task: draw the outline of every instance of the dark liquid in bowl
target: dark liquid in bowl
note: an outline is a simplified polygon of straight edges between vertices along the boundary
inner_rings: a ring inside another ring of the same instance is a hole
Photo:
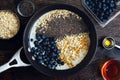
[[[103,75],[107,75],[104,77],[108,78],[105,80],[120,80],[120,62],[116,60],[112,60],[106,64],[105,67],[104,72],[106,73]]]

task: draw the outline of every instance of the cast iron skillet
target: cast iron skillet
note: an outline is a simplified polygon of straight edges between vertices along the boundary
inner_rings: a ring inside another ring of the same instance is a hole
[[[36,69],[40,72],[46,75],[50,76],[59,77],[64,76],[68,76],[77,72],[84,68],[84,67],[90,63],[95,54],[96,49],[97,45],[97,36],[96,31],[94,26],[86,14],[81,11],[75,7],[71,6],[72,5],[60,4],[54,4],[50,5],[38,11],[29,21],[26,27],[23,38],[23,44],[25,52],[26,55],[29,61],[35,69]],[[43,65],[38,64],[38,62],[37,61],[33,61],[32,56],[32,55],[28,50],[29,44],[28,40],[29,38],[29,34],[33,25],[38,18],[45,13],[46,13],[52,10],[56,10],[54,9],[64,9],[69,10],[77,14],[82,17],[85,23],[86,23],[89,30],[90,34],[89,33],[91,44],[90,42],[90,47],[88,52],[87,55],[82,62],[75,67],[71,69],[65,70],[56,70],[48,69],[48,68],[43,66]]]

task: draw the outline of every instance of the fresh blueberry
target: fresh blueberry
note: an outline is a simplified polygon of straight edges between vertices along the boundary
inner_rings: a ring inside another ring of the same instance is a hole
[[[49,38],[45,38],[44,40],[45,42],[49,42]]]
[[[51,45],[49,43],[48,47],[51,48]]]
[[[38,41],[34,41],[34,45],[37,46],[39,45],[39,42]]]
[[[109,14],[110,14],[114,11],[112,9],[109,9]]]
[[[102,0],[102,3],[105,3],[106,1],[107,0]]]
[[[89,1],[86,0],[85,2],[88,6],[89,5]]]
[[[106,3],[109,4],[110,2],[110,0],[106,0]]]
[[[53,46],[50,48],[54,50],[56,48]]]
[[[110,15],[109,10],[108,10],[103,14],[106,15]],[[102,15],[102,14],[101,13],[101,15]]]
[[[64,65],[64,61],[63,63],[62,61],[58,59],[57,62],[58,64],[63,65]]]
[[[42,56],[38,56],[38,59],[41,60],[43,59]]]
[[[99,3],[98,6],[101,10],[102,7],[102,3]]]
[[[42,49],[42,46],[40,45],[37,46],[38,49]]]
[[[64,62],[59,63],[62,65],[64,65]]]
[[[46,52],[47,48],[46,45],[45,47],[44,45],[43,48]]]
[[[38,55],[40,53],[36,50],[35,50],[34,54]]]
[[[90,4],[89,8],[92,9],[92,6]]]
[[[103,11],[106,11],[107,9],[107,7],[105,6],[103,6]]]
[[[36,59],[37,55],[36,54],[33,55]]]
[[[36,50],[40,53],[43,53],[44,52],[43,48],[39,48]]]
[[[30,41],[33,42],[33,38],[31,38]]]
[[[49,56],[46,57],[47,61],[51,60],[50,59]]]
[[[48,45],[48,42],[43,42],[43,44],[44,46]]]
[[[50,53],[51,49],[50,51],[50,48],[47,48],[46,51],[48,53]]]
[[[44,39],[47,37],[44,35],[41,36],[43,40]]]
[[[51,41],[51,44],[55,44],[55,41]]]
[[[38,41],[41,40],[41,34],[36,34],[36,38]]]
[[[50,64],[48,64],[48,68],[52,69],[52,65]]]
[[[102,22],[104,20],[103,16],[101,16],[100,19]]]
[[[58,55],[61,51],[59,50],[57,50]]]
[[[107,21],[109,16],[105,15],[104,17],[105,21],[106,19]]]
[[[39,62],[40,64],[44,64],[42,60],[39,60]]]
[[[54,52],[52,52],[52,56],[55,57],[58,55]]]
[[[31,50],[32,53],[35,52],[36,48],[35,50],[35,47],[32,47]]]
[[[44,63],[47,67],[49,63],[45,58]]]
[[[42,53],[40,53],[37,55],[42,57],[43,56]]]

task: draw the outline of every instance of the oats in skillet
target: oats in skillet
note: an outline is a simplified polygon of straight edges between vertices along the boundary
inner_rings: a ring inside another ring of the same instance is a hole
[[[20,25],[18,17],[12,12],[8,10],[0,10],[0,39],[9,39],[15,36],[19,30]]]
[[[90,41],[89,32],[84,22],[81,17],[76,14],[75,13],[68,10],[53,10],[46,13],[39,18],[38,19],[34,24],[32,30],[31,28],[32,32],[30,34],[30,44],[31,50],[34,54],[38,54],[34,56],[39,63],[39,60],[41,64],[50,68],[51,69],[63,70],[72,68],[79,64],[85,57],[86,56],[90,45]],[[40,37],[35,35],[37,34],[44,36],[43,35],[47,36],[46,39],[40,36]],[[42,50],[42,53],[36,52],[38,53],[34,52],[39,50]],[[55,65],[53,69],[52,67],[53,63]],[[37,41],[38,46],[36,46],[36,42],[34,41]],[[41,57],[38,56],[42,54],[44,55]],[[48,64],[46,64],[45,60],[47,60]],[[53,54],[57,56],[56,57],[52,56]],[[48,45],[44,46],[44,44],[45,43]],[[48,50],[46,49],[50,49],[50,53]],[[43,57],[46,57],[46,59],[43,59]],[[53,38],[54,38],[54,40],[50,40]],[[47,41],[45,40],[48,39]],[[60,60],[60,65],[59,63]]]

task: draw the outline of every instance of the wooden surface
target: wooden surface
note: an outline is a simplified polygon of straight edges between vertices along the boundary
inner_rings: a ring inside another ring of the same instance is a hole
[[[115,48],[111,50],[108,51],[104,49],[101,45],[101,40],[106,36],[112,36],[116,41],[116,43],[120,45],[120,23],[119,18],[120,20],[120,15],[116,18],[104,28],[100,27],[93,19],[89,14],[89,13],[85,11],[83,7],[81,5],[81,1],[83,0],[33,0],[33,1],[36,5],[36,11],[42,7],[44,7],[46,5],[54,3],[64,3],[72,5],[78,8],[87,14],[94,24],[97,31],[97,32],[99,43],[96,54],[90,65],[86,66],[85,68],[74,75],[64,78],[54,78],[46,76],[42,74],[36,70],[32,67],[18,68],[13,68],[2,73],[0,73],[0,80],[103,80],[103,79],[100,72],[100,65],[106,60],[112,58],[119,58],[120,56],[120,50],[119,50]],[[16,9],[17,1],[19,0],[0,0],[0,9],[10,9],[17,13]],[[1,65],[8,61],[12,56],[15,52],[17,50],[12,51],[10,50],[6,50],[4,51],[0,51],[0,65]],[[22,18],[19,14],[18,16],[20,17],[21,21],[23,20],[24,22],[21,22],[21,27],[25,27],[26,24],[29,19],[30,18]],[[7,46],[6,44],[5,46]]]

